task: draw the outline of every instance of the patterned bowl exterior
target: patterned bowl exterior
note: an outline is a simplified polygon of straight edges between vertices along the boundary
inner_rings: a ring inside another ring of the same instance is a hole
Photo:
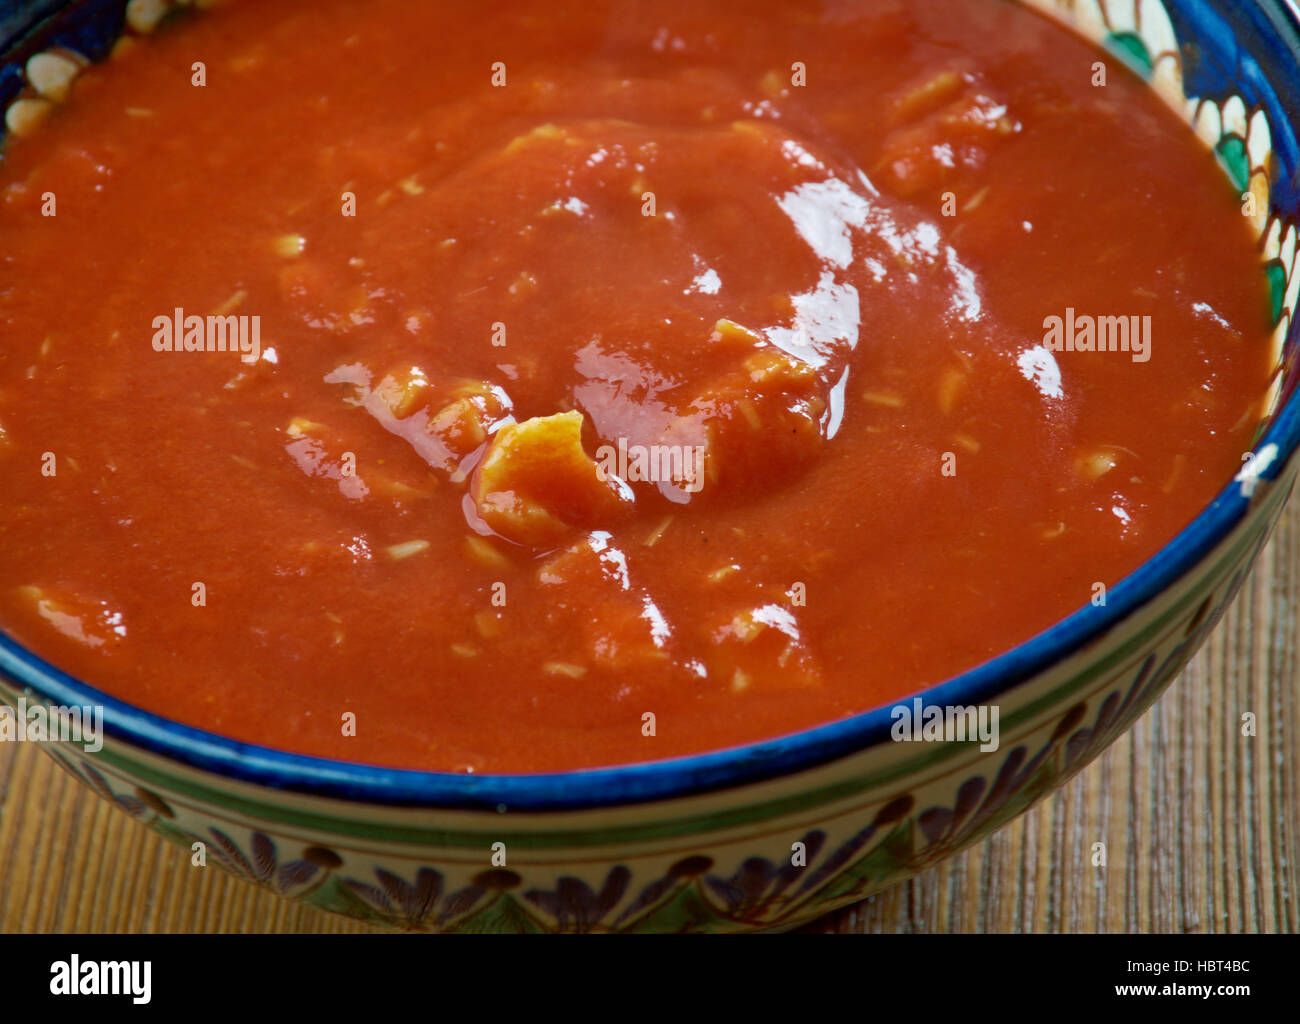
[[[993,832],[1083,767],[1150,706],[1219,620],[1274,526],[1297,475],[1300,410],[1295,354],[1297,126],[1300,122],[1300,33],[1279,0],[1244,5],[1222,0],[1025,0],[1104,45],[1139,70],[1218,152],[1235,186],[1259,199],[1255,223],[1277,321],[1273,414],[1241,476],[1168,547],[1112,590],[1105,608],[1088,607],[998,659],[921,695],[930,704],[998,704],[1001,747],[985,754],[974,744],[890,742],[888,708],[753,747],[653,764],[552,776],[474,777],[395,771],[303,758],[236,743],[142,713],[58,672],[0,634],[0,700],[105,706],[105,743],[96,755],[74,744],[42,744],[67,770],[134,818],[249,881],[316,907],[399,928],[442,931],[731,931],[788,928],[905,879]],[[46,105],[62,100],[30,58],[49,52],[101,60],[126,36],[148,33],[173,5],[169,0],[45,0],[0,17],[0,105],[10,132],[32,131]]]

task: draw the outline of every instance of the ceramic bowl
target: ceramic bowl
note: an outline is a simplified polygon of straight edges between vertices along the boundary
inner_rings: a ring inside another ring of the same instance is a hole
[[[42,744],[65,768],[133,818],[248,881],[316,907],[402,928],[455,931],[725,931],[788,928],[900,881],[990,834],[1082,768],[1141,714],[1185,664],[1229,604],[1276,521],[1300,466],[1300,400],[1293,315],[1300,283],[1296,273],[1300,28],[1281,0],[1032,0],[1047,15],[1067,22],[1134,66],[1219,154],[1232,186],[1257,198],[1256,232],[1276,322],[1272,412],[1239,476],[1173,541],[1111,590],[1104,608],[1091,605],[996,659],[919,695],[926,705],[997,705],[1001,745],[986,753],[975,743],[894,743],[889,707],[760,744],[668,761],[554,775],[477,776],[405,771],[310,758],[243,744],[143,712],[61,672],[0,635],[0,699],[104,707],[104,746],[93,755],[77,745]],[[80,62],[105,60],[124,36],[147,35],[174,6],[166,0],[35,0],[0,12],[0,104],[6,132],[28,132],[65,91],[57,82]]]

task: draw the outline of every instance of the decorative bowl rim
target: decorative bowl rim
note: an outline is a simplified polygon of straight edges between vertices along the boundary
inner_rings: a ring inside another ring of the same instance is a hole
[[[52,705],[102,707],[105,735],[189,767],[247,784],[355,803],[453,810],[575,811],[684,798],[756,783],[810,769],[889,741],[895,701],[827,723],[766,740],[699,754],[599,768],[536,774],[471,774],[392,768],[300,754],[238,741],[143,710],[68,675],[0,632],[0,672]],[[1300,387],[1292,386],[1254,447],[1256,453],[1271,452],[1249,479],[1235,478],[1180,533],[1109,590],[1104,606],[1085,605],[1050,627],[980,665],[899,700],[941,705],[986,703],[1077,652],[1174,584],[1232,532],[1256,500],[1255,481],[1265,488],[1282,476],[1300,448]],[[1238,16],[1252,18],[1254,32],[1290,64],[1292,82],[1300,83],[1300,21],[1285,0],[1256,0],[1234,7]],[[1300,84],[1285,98],[1278,96],[1292,125],[1300,128]]]

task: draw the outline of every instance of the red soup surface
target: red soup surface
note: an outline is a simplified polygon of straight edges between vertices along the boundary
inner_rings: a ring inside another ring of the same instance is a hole
[[[140,707],[246,741],[332,758],[465,772],[557,770],[647,760],[760,740],[897,700],[1025,641],[1137,567],[1194,516],[1238,468],[1261,416],[1270,352],[1266,290],[1239,197],[1191,131],[1112,58],[1105,86],[1093,85],[1098,51],[1032,11],[996,0],[646,3],[231,2],[179,19],[83,74],[53,117],[7,146],[0,169],[0,624],[48,661]]]

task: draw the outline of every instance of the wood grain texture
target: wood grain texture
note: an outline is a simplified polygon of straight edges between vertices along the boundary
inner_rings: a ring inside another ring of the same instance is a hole
[[[1300,563],[1300,500],[1293,501],[1240,596],[1190,666],[1140,722],[1067,786],[982,844],[918,877],[807,927],[816,932],[1292,932],[1296,930],[1297,832],[1300,828]],[[0,932],[370,932],[369,926],[291,904],[213,868],[191,868],[187,856],[77,783],[32,745],[0,744]],[[1242,714],[1249,711],[1257,718],[1257,735],[1241,736]],[[1092,843],[1106,844],[1106,867],[1092,867]]]

